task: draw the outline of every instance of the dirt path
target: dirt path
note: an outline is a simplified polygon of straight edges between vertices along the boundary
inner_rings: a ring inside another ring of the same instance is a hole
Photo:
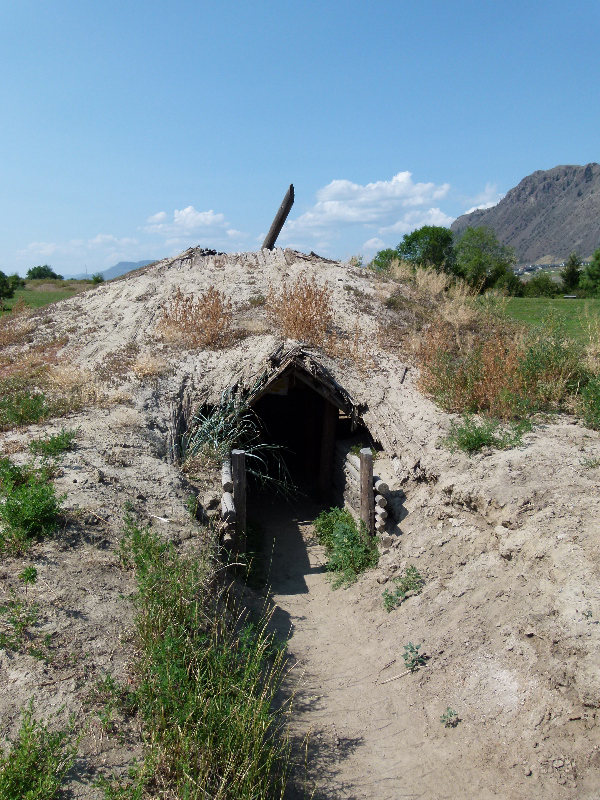
[[[310,797],[316,783],[315,798],[376,798],[383,800],[398,798],[475,796],[479,798],[498,796],[478,784],[473,775],[465,776],[453,741],[450,748],[444,745],[445,736],[431,748],[426,737],[427,714],[419,702],[416,673],[387,683],[383,681],[405,671],[402,644],[382,631],[385,611],[360,601],[359,586],[333,591],[324,568],[325,552],[315,539],[312,521],[320,509],[306,502],[294,512],[283,504],[262,509],[261,519],[272,556],[271,583],[277,623],[282,634],[290,632],[289,651],[297,663],[293,673],[299,682],[294,708],[293,730],[298,742],[308,735],[308,771],[298,779],[305,784],[293,797]]]
[[[292,726],[297,756],[302,760],[290,798],[371,798],[375,800],[395,800],[399,798],[479,798],[578,797],[576,786],[560,786],[539,774],[532,775],[527,762],[516,758],[505,743],[501,725],[492,719],[488,725],[466,719],[456,728],[444,728],[439,719],[447,706],[449,687],[455,682],[476,680],[476,676],[447,675],[443,692],[432,691],[432,672],[441,680],[436,658],[416,673],[389,681],[404,671],[403,644],[423,641],[427,653],[427,622],[417,608],[407,601],[400,610],[387,615],[381,603],[382,587],[368,574],[350,588],[333,591],[324,568],[325,553],[314,537],[312,521],[321,509],[306,502],[294,510],[284,504],[262,507],[259,515],[271,557],[270,578],[275,609],[275,622],[282,636],[289,636],[288,649],[295,664],[291,682],[296,688]]]

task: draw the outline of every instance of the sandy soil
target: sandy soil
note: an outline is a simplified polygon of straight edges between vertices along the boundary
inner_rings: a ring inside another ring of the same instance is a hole
[[[198,533],[183,505],[192,488],[172,462],[170,443],[187,407],[259,372],[279,341],[260,308],[250,309],[247,299],[274,283],[307,270],[333,287],[339,328],[352,332],[358,325],[371,344],[361,364],[325,355],[322,361],[365,409],[364,420],[383,447],[387,480],[404,499],[400,524],[392,528],[377,569],[364,575],[351,588],[332,591],[322,568],[323,555],[310,534],[316,508],[264,508],[262,521],[275,540],[272,580],[276,618],[283,632],[293,625],[288,650],[297,662],[287,690],[297,687],[291,730],[299,746],[309,732],[306,777],[300,765],[297,780],[317,788],[315,797],[370,798],[427,797],[432,798],[501,797],[564,800],[600,797],[600,577],[598,507],[600,437],[570,416],[539,423],[518,449],[474,455],[452,454],[440,444],[452,420],[416,390],[415,371],[392,347],[378,348],[378,319],[388,314],[382,302],[392,289],[348,267],[285,251],[205,259],[191,252],[35,313],[25,352],[59,340],[58,369],[86,369],[93,379],[119,391],[122,404],[91,408],[64,420],[0,435],[0,443],[19,462],[27,440],[64,427],[80,429],[75,451],[67,455],[56,484],[69,513],[57,538],[36,544],[27,556],[1,560],[0,592],[22,591],[17,575],[28,565],[36,565],[40,578],[27,595],[42,609],[30,643],[40,648],[49,634],[48,663],[24,652],[0,652],[0,738],[13,738],[19,726],[19,710],[33,697],[40,718],[59,711],[56,724],[74,713],[82,736],[79,758],[65,797],[101,798],[91,782],[99,772],[125,769],[140,752],[140,731],[134,718],[102,723],[102,707],[89,698],[96,680],[110,673],[127,686],[135,654],[132,639],[131,576],[120,569],[117,554],[125,503],[181,547],[193,547]],[[177,286],[195,293],[211,285],[230,291],[236,303],[236,321],[249,335],[226,350],[194,352],[163,343],[155,332],[162,306]],[[426,579],[425,589],[389,614],[382,608],[381,591],[411,563]],[[419,642],[430,659],[419,672],[384,683],[403,671],[403,645]],[[449,706],[462,718],[457,728],[445,728],[439,718]],[[17,347],[2,352],[8,358],[21,358]]]

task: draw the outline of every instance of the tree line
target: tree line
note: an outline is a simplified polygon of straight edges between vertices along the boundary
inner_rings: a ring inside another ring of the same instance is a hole
[[[513,270],[516,259],[513,249],[499,242],[494,231],[486,226],[467,228],[459,238],[449,229],[444,227],[427,225],[404,236],[401,242],[394,248],[383,249],[376,254],[369,266],[377,271],[384,272],[390,270],[394,260],[409,262],[415,267],[425,267],[448,273],[460,278],[481,293],[493,288],[514,296],[550,296],[577,291],[590,296],[600,294],[600,248],[595,252],[591,262],[584,266],[577,252],[571,254],[560,274],[561,282],[556,284],[546,272],[540,272],[527,282],[520,280]]]

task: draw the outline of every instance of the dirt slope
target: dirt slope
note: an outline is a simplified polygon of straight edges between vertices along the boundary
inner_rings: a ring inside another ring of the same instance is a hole
[[[597,798],[600,781],[600,625],[598,490],[600,438],[569,416],[538,426],[517,449],[468,457],[449,453],[440,443],[451,420],[415,389],[416,373],[398,344],[380,345],[379,320],[388,320],[382,301],[394,289],[346,266],[287,251],[206,257],[192,251],[35,314],[30,340],[4,349],[2,369],[10,371],[16,361],[54,347],[59,371],[85,369],[90,379],[119,392],[120,404],[90,408],[66,420],[0,435],[0,443],[11,453],[45,430],[80,427],[77,449],[67,457],[57,484],[71,513],[59,537],[35,546],[27,557],[3,559],[0,588],[6,597],[25,565],[34,564],[43,579],[28,590],[43,609],[34,642],[49,634],[54,657],[48,665],[26,653],[0,653],[0,682],[11,689],[0,696],[0,737],[15,736],[21,707],[33,695],[41,717],[64,706],[61,719],[74,712],[85,735],[70,786],[73,797],[102,797],[90,780],[98,771],[124,768],[141,749],[136,720],[118,720],[108,728],[97,721],[100,709],[85,699],[96,678],[110,673],[126,683],[132,658],[130,578],[120,570],[116,553],[126,500],[139,515],[183,547],[192,547],[198,534],[183,506],[190,488],[170,459],[169,446],[177,416],[186,402],[218,398],[223,388],[256,374],[280,340],[263,313],[247,301],[282,280],[307,271],[333,288],[339,333],[359,331],[363,358],[332,352],[321,359],[358,402],[366,404],[365,420],[384,447],[384,461],[395,490],[405,494],[403,521],[391,531],[392,544],[383,548],[380,566],[346,590],[332,592],[318,565],[322,555],[311,543],[307,553],[288,518],[265,519],[283,551],[272,581],[281,621],[294,623],[289,652],[301,662],[297,710],[291,726],[299,737],[311,729],[309,775],[323,797],[462,797]],[[212,284],[227,291],[236,304],[235,321],[248,335],[224,351],[194,352],[162,342],[155,331],[161,308],[177,287],[198,293]],[[388,615],[381,604],[382,589],[411,563],[427,578],[424,591]],[[384,680],[401,672],[403,644],[421,643],[430,660],[418,673],[384,684]],[[462,717],[457,728],[446,729],[438,719],[449,705]],[[286,536],[295,537],[295,552],[285,546]],[[304,518],[306,539],[310,542],[309,518]]]

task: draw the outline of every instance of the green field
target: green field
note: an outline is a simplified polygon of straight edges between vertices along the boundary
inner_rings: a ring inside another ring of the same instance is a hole
[[[17,290],[13,298],[4,300],[4,309],[7,313],[21,297],[29,308],[37,308],[45,306],[63,299],[69,298],[92,287],[91,281],[67,280],[62,281],[48,280],[27,281],[25,288]]]
[[[581,341],[586,345],[589,341],[588,322],[598,321],[600,316],[600,299],[584,299],[566,300],[562,298],[519,298],[513,297],[508,300],[506,312],[510,317],[520,322],[536,325],[540,323],[549,309],[552,309],[565,320],[566,327],[570,336]]]

